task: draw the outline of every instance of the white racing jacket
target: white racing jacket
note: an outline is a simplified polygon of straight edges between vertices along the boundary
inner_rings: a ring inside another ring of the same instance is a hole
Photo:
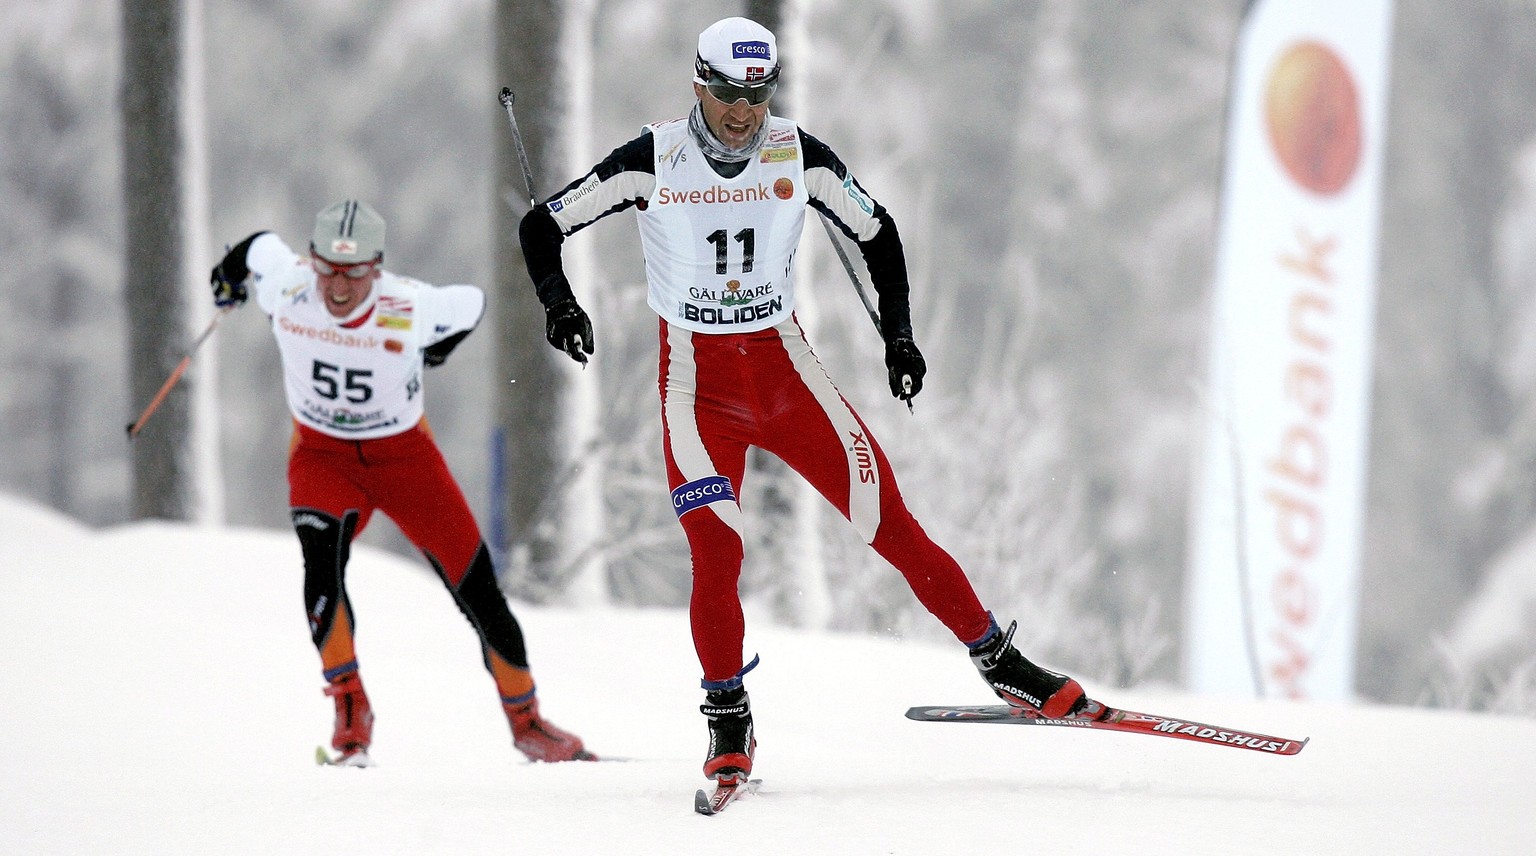
[[[795,303],[794,260],[808,206],[819,212],[859,246],[879,298],[885,335],[911,337],[907,272],[899,234],[887,211],[866,192],[831,149],[789,120],[769,115],[765,141],[740,174],[726,179],[715,172],[690,134],[686,117],[647,125],[639,136],[612,152],[585,175],[536,208],[519,228],[530,276],[546,306],[563,295],[547,292],[547,281],[564,278],[560,247],[566,237],[611,214],[635,206],[644,250],[650,307],[670,324],[703,334],[738,333],[769,329],[793,315]]]
[[[269,232],[254,239],[246,256],[256,303],[268,314],[280,350],[287,403],[297,422],[331,436],[347,439],[370,439],[394,435],[413,428],[424,416],[424,349],[472,330],[482,317],[486,302],[482,289],[469,285],[436,286],[384,271],[367,299],[346,318],[334,318],[325,307],[309,260],[294,253],[279,237]]]

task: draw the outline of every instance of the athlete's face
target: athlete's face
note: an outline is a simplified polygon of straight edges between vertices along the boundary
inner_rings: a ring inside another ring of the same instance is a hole
[[[742,149],[752,140],[765,120],[768,110],[768,101],[755,106],[749,105],[743,97],[728,105],[717,98],[702,84],[693,83],[695,93],[701,104],[702,112],[708,127],[721,142],[731,149]]]
[[[312,256],[312,265],[316,272],[318,285],[327,311],[334,317],[341,318],[345,317],[367,298],[375,282],[382,275],[379,260],[351,265],[343,265],[330,263]]]

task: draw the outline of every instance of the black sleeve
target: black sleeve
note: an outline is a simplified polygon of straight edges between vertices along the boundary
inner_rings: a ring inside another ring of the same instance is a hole
[[[896,338],[913,338],[910,309],[910,289],[902,244],[894,222],[881,207],[881,214],[885,222],[874,238],[859,245],[876,292],[883,339],[889,341]]]
[[[232,283],[243,283],[250,274],[247,264],[247,256],[251,244],[262,235],[267,234],[269,230],[262,230],[252,234],[232,247],[215,267],[215,272],[227,282]]]
[[[541,302],[546,307],[573,295],[563,270],[562,247],[565,237],[609,215],[645,202],[643,197],[631,195],[632,183],[616,180],[624,173],[654,173],[654,153],[653,134],[647,132],[617,148],[580,178],[572,182],[528,212],[519,223],[519,238],[530,279]],[[591,183],[595,177],[596,185],[581,193],[575,192]]]
[[[805,154],[805,166],[811,191],[808,204],[827,218],[846,236],[857,244],[876,292],[882,335],[887,341],[897,338],[912,338],[908,275],[902,242],[894,220],[884,206],[867,193],[828,145],[801,129],[802,146]],[[811,180],[811,170],[824,170],[833,178],[827,181]],[[820,194],[817,189],[834,187],[837,191]],[[874,232],[868,239],[860,240],[859,233]],[[869,205],[859,204],[861,199]]]
[[[423,349],[424,363],[427,368],[433,368],[441,365],[445,362],[452,351],[467,337],[472,330],[464,330],[445,338]]]
[[[540,204],[524,216],[519,224],[519,238],[528,272],[541,304],[547,307],[560,300],[574,296],[563,271],[562,247],[564,235],[544,204]]]

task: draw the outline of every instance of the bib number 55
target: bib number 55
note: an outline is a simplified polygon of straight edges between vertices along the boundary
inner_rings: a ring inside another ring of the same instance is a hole
[[[372,398],[373,390],[370,381],[373,374],[372,370],[356,369],[344,369],[338,366],[317,360],[313,362],[312,377],[316,393],[325,399],[336,400],[344,396],[346,401],[355,404],[365,403]]]

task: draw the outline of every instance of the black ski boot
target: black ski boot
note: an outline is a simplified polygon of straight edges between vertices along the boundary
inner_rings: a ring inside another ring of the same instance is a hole
[[[990,634],[970,651],[971,660],[987,683],[999,697],[1011,705],[1036,711],[1048,718],[1065,718],[1082,711],[1088,704],[1084,691],[1077,681],[1066,676],[1041,668],[1024,657],[1010,642],[1018,626],[1015,620],[1004,633],[994,626]]]
[[[727,690],[714,690],[706,692],[706,702],[699,710],[708,718],[709,744],[703,770],[705,775],[723,784],[738,783],[746,780],[751,772],[756,743],[749,699],[744,687],[740,686]]]

